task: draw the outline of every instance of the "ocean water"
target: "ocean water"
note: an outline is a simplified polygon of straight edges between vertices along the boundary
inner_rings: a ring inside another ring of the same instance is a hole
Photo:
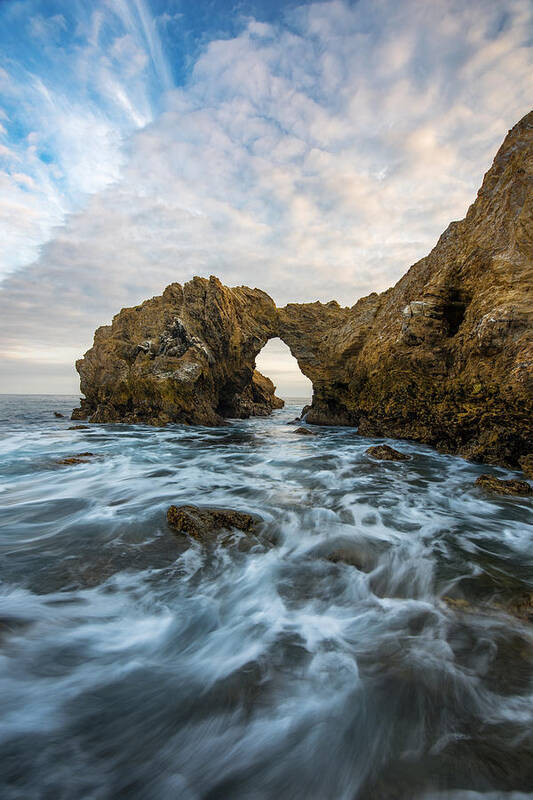
[[[468,463],[413,443],[387,441],[413,457],[407,462],[375,462],[364,451],[382,440],[362,438],[352,429],[321,428],[315,436],[297,436],[289,423],[302,407],[293,402],[270,418],[235,421],[217,429],[106,425],[71,431],[69,418],[55,419],[54,410],[68,415],[77,398],[4,396],[0,398],[0,791],[1,800],[132,798],[142,800],[393,800],[533,798],[533,625],[506,612],[510,600],[533,591],[533,500],[487,495],[472,485],[482,471],[508,477],[507,471]],[[229,507],[253,512],[262,518],[257,542],[247,551],[236,543],[203,547],[169,531],[164,514],[171,503]],[[96,455],[87,463],[61,467],[58,459],[85,451]],[[327,558],[342,549],[344,561]]]

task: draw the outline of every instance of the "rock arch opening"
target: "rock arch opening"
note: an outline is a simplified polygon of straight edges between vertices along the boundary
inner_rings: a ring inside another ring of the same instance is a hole
[[[271,380],[276,388],[276,395],[285,401],[301,401],[303,406],[311,401],[313,389],[311,380],[302,373],[297,361],[286,344],[279,337],[273,337],[266,343],[256,358],[256,369]]]

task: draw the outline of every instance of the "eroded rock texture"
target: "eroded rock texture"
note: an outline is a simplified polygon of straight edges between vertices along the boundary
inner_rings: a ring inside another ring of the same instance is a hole
[[[533,111],[509,132],[464,220],[451,223],[429,255],[414,265],[392,289],[360,299],[352,308],[342,308],[336,303],[291,304],[280,310],[266,294],[256,289],[224,287],[218,280],[196,278],[182,287],[174,283],[160,296],[117,315],[111,326],[98,329],[93,347],[77,364],[85,400],[73,416],[97,421],[139,421],[160,424],[170,420],[199,424],[216,424],[224,417],[268,413],[276,403],[271,385],[255,372],[255,358],[268,339],[278,336],[289,346],[302,371],[313,383],[313,400],[305,421],[314,424],[358,425],[360,433],[412,438],[473,459],[512,466],[530,463],[533,447]]]
[[[245,287],[229,289],[213,277],[209,279],[196,278],[182,286],[176,283],[167,287],[162,296],[153,298],[134,308],[123,309],[113,320],[112,325],[99,328],[96,332],[93,346],[76,365],[81,378],[81,390],[85,396],[80,408],[73,413],[74,418],[89,418],[93,422],[141,422],[159,425],[171,421],[209,425],[219,424],[224,417],[266,414],[283,403],[275,396],[273,383],[255,370],[255,357],[277,328],[277,311],[271,298],[262,291]]]
[[[412,438],[476,460],[518,467],[533,448],[533,111],[509,132],[464,220],[451,223],[429,255],[415,264],[391,290],[361,299],[350,310],[316,304],[286,306],[280,313],[289,346],[315,387],[312,407],[305,418],[309,423],[358,424],[360,433]]]

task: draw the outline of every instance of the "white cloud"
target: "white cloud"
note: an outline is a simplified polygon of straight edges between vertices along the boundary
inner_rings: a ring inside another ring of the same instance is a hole
[[[47,42],[51,40],[55,41],[59,39],[61,32],[67,30],[67,24],[64,16],[60,14],[56,14],[48,17],[37,15],[29,19],[29,27],[30,35],[34,38],[43,40]]]
[[[130,138],[125,152],[107,119],[79,108],[64,110],[66,137],[60,144],[69,177],[92,194],[83,210],[70,216],[45,247],[38,261],[6,280],[2,294],[5,345],[35,340],[46,325],[50,347],[79,341],[80,353],[90,342],[93,330],[119,309],[162,291],[167,282],[214,273],[230,285],[245,283],[265,289],[279,302],[336,299],[351,306],[359,296],[394,283],[410,264],[428,252],[451,219],[463,216],[508,128],[530,109],[527,94],[533,51],[526,35],[533,21],[533,12],[527,0],[509,0],[504,13],[498,0],[446,0],[429,4],[416,0],[361,0],[354,5],[336,1],[306,5],[291,13],[290,24],[269,25],[252,20],[239,36],[211,42],[199,57],[186,85],[167,93],[165,111],[150,122],[141,94],[135,95],[120,67],[106,59],[96,60],[102,96],[112,98],[127,117],[129,100],[144,127]],[[143,54],[148,54],[165,87],[170,81],[154,26],[141,2],[115,4],[126,31],[112,43],[110,59],[130,58],[129,70],[142,70]],[[102,19],[92,15],[92,47],[99,41]],[[135,26],[141,26],[146,47],[140,51]],[[25,167],[16,170],[35,178]],[[31,316],[19,311],[30,306]]]
[[[35,260],[43,243],[49,239],[54,228],[64,220],[66,213],[82,207],[88,194],[100,191],[119,177],[124,160],[123,145],[131,134],[151,122],[160,93],[169,86],[170,74],[153,23],[142,0],[114,0],[113,4],[99,0],[92,5],[70,7],[81,12],[74,35],[63,14],[30,16],[27,27],[32,38],[42,39],[42,50],[34,55],[35,41],[30,42],[32,57],[26,64],[23,34],[18,30],[13,34],[21,37],[21,62],[7,58],[0,72],[4,109],[0,109],[0,118],[17,122],[13,139],[9,141],[9,125],[3,126],[8,140],[1,148],[0,155],[17,161],[34,183],[23,197],[12,189],[12,208],[8,209],[11,189],[7,188],[2,197],[4,220],[9,219],[9,228],[0,227],[0,235],[10,243],[0,254],[0,277]],[[24,127],[31,128],[23,139],[19,132]]]

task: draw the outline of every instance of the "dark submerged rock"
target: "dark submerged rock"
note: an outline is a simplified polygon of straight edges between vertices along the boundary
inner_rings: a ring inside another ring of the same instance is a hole
[[[79,430],[90,429],[90,426],[81,424],[77,425],[69,426],[68,430]]]
[[[359,554],[350,549],[337,549],[327,555],[327,560],[335,564],[342,563],[355,568],[361,571],[368,572],[371,568],[368,563],[368,559],[364,557],[364,554]]]
[[[379,445],[368,448],[365,453],[373,458],[378,460],[395,461],[399,461],[410,460],[410,456],[395,449],[385,444],[386,445]]]
[[[509,574],[505,572],[502,563],[497,559],[485,557],[478,562],[479,569],[476,573],[462,577],[454,584],[442,598],[449,607],[459,612],[488,614],[505,613],[527,622],[533,622],[533,593],[529,573],[526,566],[521,574]]]
[[[70,419],[74,421],[79,420],[85,420],[89,417],[90,411],[86,399],[82,398],[80,401],[80,407],[76,408],[72,411]]]
[[[533,622],[533,592],[526,592],[515,597],[509,601],[506,607],[509,612],[514,615],[529,622]]]
[[[533,490],[531,486],[528,482],[515,479],[507,480],[500,479],[488,474],[483,474],[475,480],[475,485],[488,491],[503,495],[508,495],[527,496],[533,494]]]
[[[346,565],[366,573],[372,572],[378,564],[382,556],[389,548],[390,544],[371,537],[361,536],[341,536],[320,543],[309,552],[310,557],[328,561],[333,564]]]
[[[64,415],[62,413],[55,411],[54,414],[55,417],[58,418],[64,418]]]
[[[63,465],[74,465],[83,463],[87,463],[91,459],[96,458],[96,454],[89,452],[81,453],[72,456],[63,458],[58,460],[56,464]]]
[[[504,612],[526,622],[533,623],[533,593],[529,592],[524,592],[512,597],[501,599],[497,596],[490,600],[474,602],[463,597],[456,597],[448,595],[441,597],[448,607],[454,610],[463,612],[488,614],[498,612]]]

